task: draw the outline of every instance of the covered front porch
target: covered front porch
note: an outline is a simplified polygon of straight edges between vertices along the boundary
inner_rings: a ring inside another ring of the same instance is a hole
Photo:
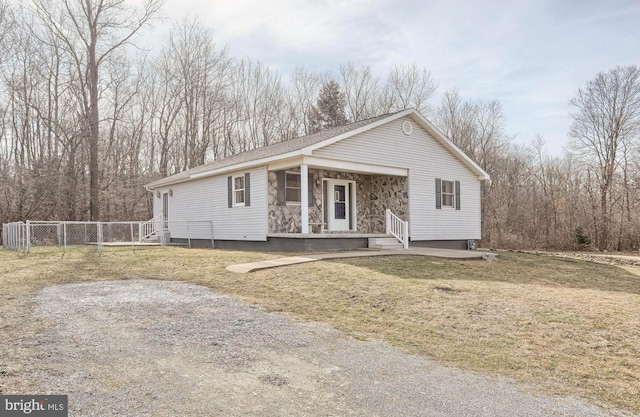
[[[314,157],[303,157],[280,162],[276,165],[268,165],[268,239],[340,239],[349,240],[387,237],[391,235],[401,235],[399,240],[408,242],[409,193],[408,188],[408,170],[403,168],[340,161]]]

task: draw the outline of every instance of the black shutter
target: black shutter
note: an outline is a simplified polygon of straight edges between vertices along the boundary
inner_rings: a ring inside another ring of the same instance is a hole
[[[322,205],[323,211],[323,218],[324,226],[328,231],[328,206],[327,208],[328,202],[328,182],[324,180],[323,181],[323,207]]]
[[[246,207],[250,206],[250,173],[245,173],[244,177],[245,197],[245,205]]]
[[[460,181],[455,181],[455,202],[456,210],[460,210],[461,209],[460,200]]]
[[[277,205],[286,205],[286,183],[285,185],[286,171],[277,171]]]
[[[435,195],[436,201],[436,209],[441,209],[441,179],[437,178],[435,180],[436,197]]]
[[[308,207],[313,207],[315,206],[314,195],[314,179],[313,174],[309,173],[308,176]]]
[[[228,207],[231,208],[233,207],[233,178],[232,176],[228,176]]]

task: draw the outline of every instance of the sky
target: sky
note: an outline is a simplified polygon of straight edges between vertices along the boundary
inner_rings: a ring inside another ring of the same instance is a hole
[[[612,69],[619,65],[640,65],[640,0],[396,0],[165,0],[164,13],[168,18],[196,17],[210,29],[217,44],[228,46],[231,56],[259,61],[280,73],[285,79],[294,68],[301,66],[317,72],[337,71],[341,63],[352,62],[358,66],[369,66],[383,79],[394,64],[416,64],[429,70],[439,86],[431,105],[438,106],[442,92],[455,88],[464,99],[500,100],[507,119],[506,132],[515,137],[516,143],[529,144],[537,134],[542,136],[551,154],[560,155],[568,142],[568,132],[571,124],[569,99],[598,73]]]

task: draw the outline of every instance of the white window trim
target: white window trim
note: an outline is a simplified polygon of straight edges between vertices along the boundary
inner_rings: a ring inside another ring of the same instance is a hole
[[[245,179],[244,174],[242,175],[237,175],[232,177],[232,184],[233,206],[236,207],[243,207],[245,206],[246,196],[246,184],[244,184]],[[236,201],[236,191],[242,191],[244,197],[243,202],[240,202],[240,203]],[[243,188],[239,189],[236,189],[236,178],[242,178],[242,180]]]
[[[441,179],[440,192],[441,190],[440,197],[441,201],[440,201],[442,209],[451,209],[455,210],[456,206],[456,197],[455,184],[455,180],[451,180]],[[448,182],[452,184],[452,193],[445,193],[444,188],[445,190],[444,183]],[[451,205],[445,205],[444,200],[445,195],[450,195],[452,203]]]
[[[300,192],[301,198],[302,200],[302,177],[300,172],[286,171],[285,172],[285,204],[288,205],[301,205],[301,199],[300,201],[291,201],[286,198],[287,196],[287,175],[291,174],[296,175],[300,177]],[[291,188],[295,188],[293,187],[288,187]]]

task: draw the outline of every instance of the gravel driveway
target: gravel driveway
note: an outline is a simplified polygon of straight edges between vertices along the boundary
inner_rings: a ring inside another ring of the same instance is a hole
[[[441,366],[413,355],[409,355],[380,342],[355,340],[323,324],[296,321],[279,314],[268,314],[227,296],[218,295],[204,287],[178,282],[137,280],[51,286],[37,294],[32,319],[47,325],[43,330],[19,342],[29,347],[29,358],[16,356],[12,360],[29,362],[18,393],[69,394],[70,416],[460,416],[598,416],[617,415],[575,398],[548,398],[523,385]]]

